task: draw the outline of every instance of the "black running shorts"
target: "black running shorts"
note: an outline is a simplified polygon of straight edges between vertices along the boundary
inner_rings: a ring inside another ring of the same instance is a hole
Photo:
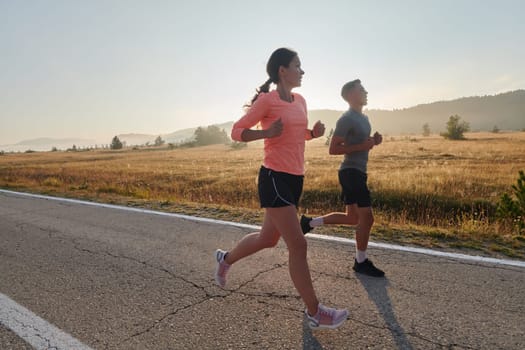
[[[262,166],[259,173],[258,182],[258,189],[261,208],[272,208],[283,207],[292,205],[298,207],[299,200],[301,196],[303,187],[304,176],[298,175],[294,175],[287,173],[274,171],[263,166]]]
[[[367,186],[367,174],[359,170],[351,168],[339,170],[339,180],[342,190],[342,195],[341,197],[345,205],[357,204],[358,207],[371,207],[371,197],[370,192]]]

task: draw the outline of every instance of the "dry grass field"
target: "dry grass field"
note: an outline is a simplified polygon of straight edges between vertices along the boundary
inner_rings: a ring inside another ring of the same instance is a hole
[[[510,228],[501,226],[495,219],[495,208],[501,194],[510,191],[518,176],[518,170],[525,170],[525,133],[469,133],[466,141],[447,141],[440,137],[385,137],[384,143],[371,151],[369,166],[369,184],[372,191],[376,216],[373,239],[399,243],[448,248],[474,249],[481,252],[525,258],[525,239]],[[216,146],[170,150],[154,148],[73,152],[9,153],[0,155],[0,188],[42,193],[181,212],[236,221],[260,223],[262,211],[257,208],[256,177],[262,158],[261,144],[251,144],[246,148],[235,150],[227,146]],[[300,211],[314,215],[343,210],[339,197],[337,171],[341,158],[329,155],[323,140],[317,140],[307,144],[305,188]],[[316,232],[349,236],[352,230],[344,227],[323,227]]]

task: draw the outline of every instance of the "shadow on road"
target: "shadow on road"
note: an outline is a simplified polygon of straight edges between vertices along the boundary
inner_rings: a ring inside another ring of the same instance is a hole
[[[313,334],[312,331],[308,325],[308,321],[307,320],[306,315],[303,315],[303,350],[321,350],[323,349],[322,345],[321,345]]]
[[[356,277],[361,283],[367,292],[371,300],[375,303],[377,308],[384,320],[393,337],[398,349],[408,350],[412,350],[413,348],[408,339],[403,329],[396,318],[387,289],[388,285],[388,278],[380,278],[370,277],[359,274],[356,273]]]

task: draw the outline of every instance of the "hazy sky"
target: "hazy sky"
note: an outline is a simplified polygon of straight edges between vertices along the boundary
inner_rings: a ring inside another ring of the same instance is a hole
[[[336,1],[237,1],[227,0],[217,1],[47,0],[0,0],[0,145],[38,137],[77,137],[109,141],[113,135],[128,132],[162,134],[184,128],[235,120],[242,115],[242,105],[253,95],[254,89],[266,80],[265,64],[273,49],[284,46],[298,50],[306,74],[299,92],[304,95],[310,109],[328,108],[342,110],[346,108],[338,93],[343,82],[359,77],[368,90],[370,108],[400,108],[422,103],[465,96],[492,94],[525,87],[525,1],[492,0]]]

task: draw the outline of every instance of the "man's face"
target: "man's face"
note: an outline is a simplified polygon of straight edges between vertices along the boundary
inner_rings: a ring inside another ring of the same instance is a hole
[[[353,103],[363,106],[367,105],[367,96],[368,92],[365,89],[361,84],[356,84],[354,88],[350,91],[349,96],[349,100]]]

